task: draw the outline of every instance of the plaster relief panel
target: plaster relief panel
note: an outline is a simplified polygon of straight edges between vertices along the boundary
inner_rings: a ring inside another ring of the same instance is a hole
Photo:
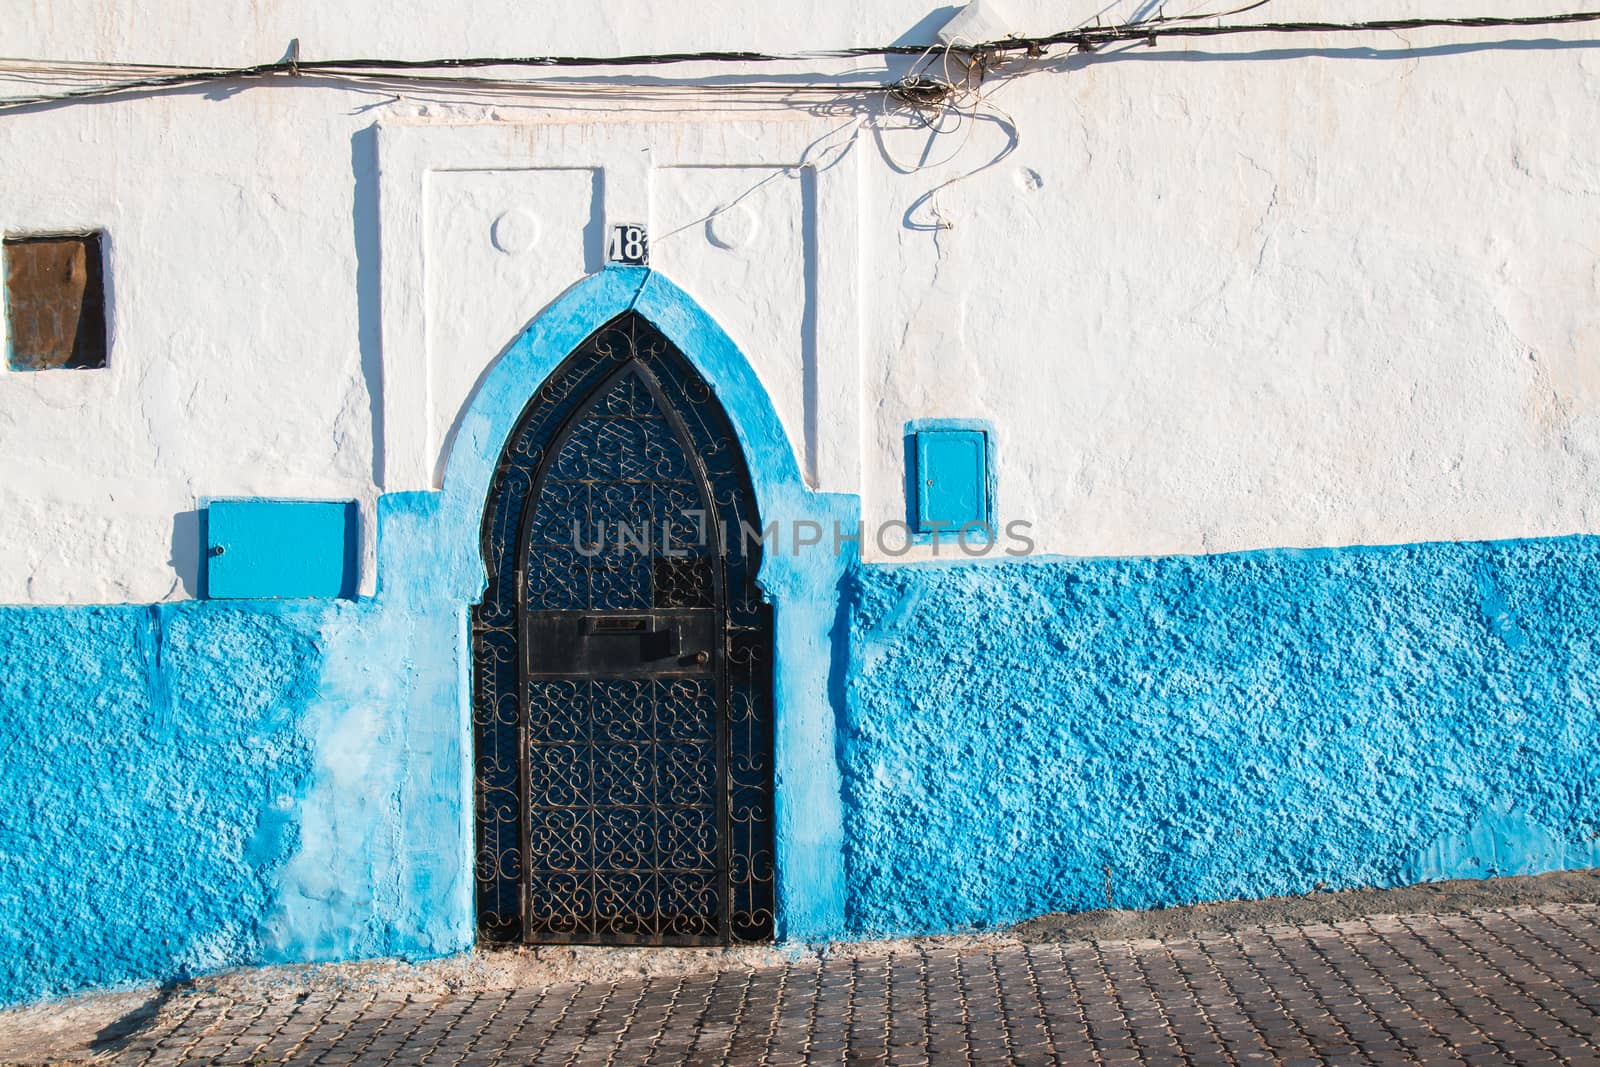
[[[811,413],[815,398],[816,355],[815,302],[810,279],[815,241],[814,186],[805,168],[747,166],[676,166],[657,169],[652,182],[652,265],[690,292],[735,339],[760,376],[798,452],[808,481],[815,483],[816,433]]]
[[[438,488],[449,461],[457,425],[482,377],[525,327],[572,285],[603,270],[607,230],[618,223],[646,225],[651,250],[649,267],[689,293],[737,343],[761,378],[808,481],[827,491],[855,492],[860,486],[859,187],[849,130],[802,121],[716,119],[698,121],[471,123],[398,122],[380,127],[382,262],[382,438],[380,483],[384,491]],[[834,151],[820,157],[814,148],[825,134]]]
[[[427,292],[426,335],[430,427],[436,443],[447,446],[467,401],[482,375],[533,316],[571,284],[595,268],[599,248],[602,171],[588,168],[432,171],[426,177],[427,208],[425,262]],[[434,476],[440,479],[446,452],[440,452]]]

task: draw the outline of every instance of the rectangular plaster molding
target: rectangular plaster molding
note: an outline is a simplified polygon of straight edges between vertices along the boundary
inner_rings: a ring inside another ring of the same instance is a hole
[[[381,487],[387,492],[436,489],[441,442],[429,387],[431,373],[427,314],[427,175],[442,171],[588,168],[601,170],[607,222],[650,220],[650,175],[660,168],[706,166],[811,168],[816,190],[816,262],[809,264],[817,299],[816,392],[807,398],[806,426],[816,454],[807,454],[805,441],[791,442],[821,491],[858,493],[861,487],[860,181],[856,150],[847,148],[855,126],[809,116],[762,118],[450,125],[438,122],[383,122],[378,129],[381,272],[382,376]]]

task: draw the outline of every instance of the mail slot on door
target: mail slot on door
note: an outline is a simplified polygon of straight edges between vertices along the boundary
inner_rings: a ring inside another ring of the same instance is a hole
[[[530,612],[525,616],[529,673],[540,675],[583,675],[613,677],[637,674],[703,673],[713,669],[718,631],[716,612],[709,609],[686,609],[666,612]]]

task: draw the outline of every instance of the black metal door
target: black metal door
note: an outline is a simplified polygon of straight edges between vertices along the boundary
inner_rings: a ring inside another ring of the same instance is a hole
[[[506,445],[486,511],[483,543],[490,584],[473,620],[478,807],[479,928],[486,939],[538,942],[711,943],[771,938],[773,921],[772,782],[769,615],[754,586],[760,526],[737,439],[711,391],[667,340],[641,317],[629,312],[595,333],[540,387]]]

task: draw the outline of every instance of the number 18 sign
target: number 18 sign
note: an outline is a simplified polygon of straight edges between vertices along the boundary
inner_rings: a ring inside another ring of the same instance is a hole
[[[647,233],[644,225],[634,224],[618,224],[611,228],[607,245],[606,257],[609,262],[639,266],[647,265],[649,252]]]

